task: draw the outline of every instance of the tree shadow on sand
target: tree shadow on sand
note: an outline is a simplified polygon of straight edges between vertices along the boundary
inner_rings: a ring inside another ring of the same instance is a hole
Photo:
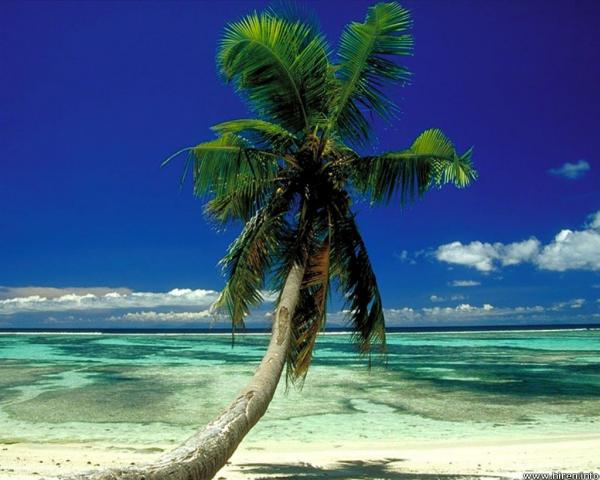
[[[338,462],[334,465],[329,467],[317,466],[306,463],[288,464],[277,464],[255,463],[242,464],[238,466],[240,472],[252,476],[258,480],[287,480],[300,479],[304,480],[333,479],[358,480],[439,480],[466,480],[486,478],[491,480],[502,478],[494,476],[469,475],[431,474],[403,473],[396,471],[393,465],[403,461],[402,459],[387,458],[382,460],[374,461],[349,460]]]

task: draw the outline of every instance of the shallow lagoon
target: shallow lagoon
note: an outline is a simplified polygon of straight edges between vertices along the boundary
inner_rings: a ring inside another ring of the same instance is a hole
[[[249,435],[249,443],[291,438],[301,442],[345,442],[439,441],[495,437],[537,437],[594,434],[600,426],[600,330],[566,330],[441,333],[389,333],[387,365],[375,364],[369,371],[366,360],[358,356],[347,335],[323,335],[319,341],[314,362],[302,391],[281,387],[266,416]],[[230,336],[199,334],[171,335],[118,335],[0,334],[0,442],[108,444],[144,448],[180,443],[198,427],[211,419],[245,384],[263,353],[268,336],[239,334],[232,349]]]

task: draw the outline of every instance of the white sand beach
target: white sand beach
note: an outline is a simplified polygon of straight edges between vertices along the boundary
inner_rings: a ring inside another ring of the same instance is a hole
[[[600,434],[575,437],[561,437],[521,441],[517,438],[507,440],[463,441],[436,443],[407,443],[371,444],[367,443],[303,444],[289,442],[249,443],[241,446],[229,463],[215,478],[222,480],[256,480],[260,478],[311,478],[315,477],[356,479],[367,478],[402,478],[403,474],[487,476],[521,478],[524,472],[581,472],[600,471]],[[159,453],[150,449],[135,450],[130,448],[98,447],[83,448],[79,445],[55,445],[13,444],[0,447],[0,478],[27,480],[54,477],[61,474],[97,469],[101,466],[122,466],[145,463]]]

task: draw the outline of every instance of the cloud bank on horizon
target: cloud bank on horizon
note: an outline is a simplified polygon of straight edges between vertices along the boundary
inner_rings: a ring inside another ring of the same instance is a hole
[[[39,293],[32,295],[16,296],[0,299],[0,315],[8,315],[20,313],[78,311],[148,308],[164,306],[185,306],[210,307],[218,297],[218,292],[212,290],[176,288],[164,293],[158,292],[133,292],[128,289],[111,290],[107,288],[87,288],[64,289],[65,293],[61,295],[57,294],[63,289],[54,288],[32,287],[13,289],[3,287],[5,293],[36,291]],[[52,292],[53,296],[43,296],[45,290]]]
[[[218,295],[217,291],[198,289],[176,289],[166,292],[137,292],[119,293],[104,287],[100,289],[78,288],[79,293],[68,293],[49,298],[38,295],[4,298],[0,301],[0,328],[194,328],[229,327],[226,315],[216,314],[212,306]],[[478,306],[463,302],[468,298],[461,293],[446,297],[431,295],[429,299],[432,303],[451,303],[455,305],[418,307],[408,306],[385,309],[386,323],[389,327],[406,326],[443,326],[512,324],[583,323],[599,321],[600,297],[591,303],[582,298],[577,298],[545,305],[500,306],[484,303]],[[265,302],[245,320],[249,328],[265,328],[270,324],[273,295],[266,291],[263,295]],[[328,314],[328,327],[347,327],[345,309]],[[457,281],[470,288],[479,282]],[[588,303],[591,310],[584,313],[578,313]],[[40,294],[45,287],[34,287]],[[3,288],[4,295],[14,289]],[[62,289],[50,288],[55,294]],[[21,293],[29,291],[27,286]],[[93,290],[101,293],[89,293]]]

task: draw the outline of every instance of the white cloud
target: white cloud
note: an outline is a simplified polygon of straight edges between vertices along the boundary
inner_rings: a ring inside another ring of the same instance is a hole
[[[586,300],[584,299],[578,298],[580,299],[576,299],[572,300],[569,306],[570,306],[570,308],[576,309],[580,308],[585,304]]]
[[[64,296],[70,294],[82,295],[91,294],[100,296],[112,293],[127,294],[132,293],[132,290],[122,287],[118,288],[104,287],[68,287],[64,288],[32,286],[20,287],[14,287],[0,286],[0,299],[5,299],[19,297],[25,297],[36,296],[48,298],[55,298]]]
[[[449,297],[445,297],[436,295],[435,294],[430,296],[430,300],[433,302],[442,302],[451,301],[464,300],[466,297],[463,295],[457,294],[459,295],[453,295]]]
[[[575,316],[573,310],[578,310],[586,303],[585,299],[578,298],[552,304],[548,306],[536,305],[514,306],[496,306],[489,303],[478,305],[463,303],[453,306],[441,306],[418,308],[408,307],[385,309],[386,326],[456,325],[499,324],[507,323],[524,322],[551,323],[559,318],[562,322],[587,321],[589,314]],[[343,324],[343,311],[336,314],[336,323]]]
[[[422,316],[421,312],[412,308],[408,307],[401,308],[389,309],[384,309],[384,311],[386,322],[386,326],[395,326],[404,325],[417,324],[422,321]]]
[[[476,241],[464,245],[460,242],[456,241],[451,243],[439,246],[435,254],[437,259],[444,262],[472,267],[484,272],[492,271],[493,267],[493,262],[497,257],[497,253],[495,247],[488,243],[484,243]]]
[[[482,272],[489,272],[500,266],[516,265],[522,263],[531,263],[544,270],[561,271],[575,269],[600,271],[600,210],[593,214],[583,230],[575,231],[566,229],[559,232],[551,242],[544,246],[535,238],[509,244],[497,243],[484,243],[476,240],[465,245],[458,241],[439,246],[435,252],[436,258],[440,261],[474,268]]]
[[[491,305],[486,303],[479,307],[467,303],[463,303],[453,307],[443,307],[423,308],[422,311],[426,316],[441,317],[439,316],[448,317],[471,317],[475,315],[478,316],[483,316],[492,314],[499,315],[504,310],[513,310],[511,309],[504,309],[498,310]]]
[[[402,263],[406,263],[411,265],[415,265],[417,263],[415,259],[422,255],[424,253],[423,251],[419,251],[415,253],[415,254],[411,256],[407,250],[403,250],[398,253],[399,252],[394,252],[393,256]]]
[[[195,289],[176,289],[165,292],[132,292],[126,289],[111,291],[100,290],[95,293],[90,293],[90,289],[73,289],[80,293],[64,293],[59,296],[46,296],[38,294],[18,297],[3,298],[0,302],[0,315],[7,315],[31,312],[56,312],[140,308],[147,308],[177,306],[209,307],[217,298],[218,292],[211,290]]]
[[[412,265],[416,265],[419,258],[427,256],[428,254],[427,250],[419,250],[411,253],[406,250],[402,250],[398,252],[393,252],[393,257],[401,263]]]
[[[600,230],[600,210],[589,216],[589,220],[587,224],[587,228],[594,230]]]
[[[453,287],[471,287],[478,286],[482,283],[481,282],[472,280],[455,280],[449,283],[449,285]]]
[[[200,321],[213,320],[214,317],[209,309],[196,312],[176,312],[172,311],[166,312],[147,311],[131,312],[121,315],[108,317],[107,321],[122,322],[145,323],[189,323],[197,323]]]
[[[499,255],[502,265],[514,265],[529,261],[534,258],[539,253],[540,243],[537,239],[532,238],[524,241],[512,243],[501,247],[499,247]]]
[[[580,231],[572,231],[567,229],[559,232],[551,243],[544,247],[537,259],[537,263],[540,268],[548,270],[563,271],[571,269],[600,270],[600,230],[596,229],[592,229]]]
[[[567,162],[561,166],[557,168],[550,169],[549,172],[554,175],[573,180],[581,177],[587,173],[591,168],[588,162],[584,160],[580,160],[575,163],[571,163]]]
[[[458,241],[443,245],[436,250],[435,255],[438,260],[449,263],[463,265],[474,268],[483,272],[489,272],[495,269],[495,264],[499,263],[503,265],[515,265],[531,259],[539,252],[539,241],[532,238],[521,242],[517,242],[506,245],[498,242],[493,244],[474,241],[468,244],[463,244]]]
[[[408,252],[407,250],[403,250],[399,253],[394,253],[394,257],[399,260],[403,262],[407,261],[408,259]]]
[[[586,303],[586,299],[578,298],[574,299],[568,301],[555,303],[550,308],[550,310],[555,311],[559,311],[567,309],[579,309]]]
[[[417,308],[410,307],[388,308],[384,309],[387,327],[404,326],[449,325],[468,325],[497,324],[523,322],[551,323],[559,319],[563,322],[572,322],[576,320],[586,321],[588,315],[584,318],[574,316],[573,309],[580,309],[585,303],[585,299],[574,299],[546,306],[538,305],[512,306],[497,306],[487,303],[476,305],[465,303],[461,303],[454,306],[440,306]],[[328,326],[342,327],[348,325],[347,320],[348,311],[338,311],[328,315]]]
[[[462,323],[467,324],[480,323],[488,321],[498,321],[506,317],[519,318],[528,317],[534,315],[540,315],[548,310],[541,305],[529,306],[505,307],[496,307],[488,303],[478,306],[467,303],[463,303],[455,306],[439,307],[427,307],[419,309],[406,308],[390,309],[385,309],[386,321],[387,326],[407,326],[411,324],[419,325],[432,324],[458,324]]]

